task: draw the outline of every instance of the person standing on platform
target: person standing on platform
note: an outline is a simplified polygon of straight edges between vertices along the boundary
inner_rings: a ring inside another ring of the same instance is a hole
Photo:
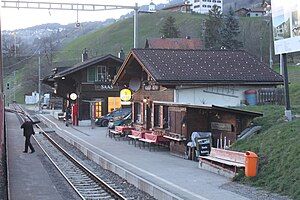
[[[69,126],[71,118],[71,108],[69,107],[67,107],[65,114],[66,127],[67,126]]]
[[[40,121],[32,122],[34,121],[32,121],[28,118],[26,118],[26,119],[22,125],[21,126],[21,130],[23,127],[23,134],[25,138],[25,151],[24,149],[23,153],[27,153],[28,151],[28,145],[31,151],[32,154],[33,152],[34,154],[35,150],[32,145],[30,141],[31,135],[34,134],[35,134],[33,127],[34,124],[40,123]]]

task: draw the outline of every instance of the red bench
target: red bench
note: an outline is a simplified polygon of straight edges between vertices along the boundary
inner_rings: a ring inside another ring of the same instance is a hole
[[[159,144],[163,144],[167,142],[168,142],[170,141],[162,136],[164,135],[157,135],[150,132],[149,134],[149,132],[145,132],[144,136],[145,137],[138,140],[141,141],[143,143],[143,147],[145,147],[146,142],[147,143],[150,151],[151,151],[151,146]]]
[[[121,137],[125,137],[129,135],[134,128],[129,126],[116,126],[114,130],[109,130],[108,134],[110,138],[111,137],[112,138],[113,137],[116,141],[117,137],[119,140]]]
[[[132,134],[127,136],[129,140],[129,145],[131,140],[132,141],[136,147],[136,142],[140,140],[139,139],[145,138],[144,137],[145,131],[132,130],[131,133]]]
[[[205,169],[228,177],[234,177],[237,173],[239,169],[241,169],[245,168],[245,154],[241,152],[227,150],[215,148],[211,148],[211,151],[209,156],[199,156],[199,168]]]

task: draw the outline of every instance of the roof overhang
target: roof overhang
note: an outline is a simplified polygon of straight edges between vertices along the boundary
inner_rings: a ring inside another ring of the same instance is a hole
[[[213,105],[208,104],[198,105],[192,104],[188,104],[173,102],[154,101],[153,101],[154,104],[156,104],[170,106],[182,107],[193,108],[203,109],[210,110],[217,110],[224,111],[228,112],[241,114],[248,115],[252,116],[257,117],[263,116],[263,114],[258,112],[248,111],[238,109],[234,108],[230,108]]]

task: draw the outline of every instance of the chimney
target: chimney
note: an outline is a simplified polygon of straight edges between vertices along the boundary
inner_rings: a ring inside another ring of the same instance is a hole
[[[82,54],[82,62],[86,61],[88,58],[88,56],[87,49],[85,48]]]
[[[125,54],[123,50],[122,48],[118,54],[118,57],[123,60],[125,60]]]

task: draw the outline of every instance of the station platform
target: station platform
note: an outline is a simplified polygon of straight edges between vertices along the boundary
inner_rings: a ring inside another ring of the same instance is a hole
[[[223,185],[232,182],[227,178],[198,168],[198,162],[187,160],[171,155],[169,151],[162,149],[157,149],[154,151],[137,147],[124,140],[115,140],[107,136],[108,129],[105,127],[97,127],[93,128],[89,125],[73,126],[66,127],[62,121],[59,121],[50,114],[40,114],[39,119],[46,124],[59,135],[82,151],[86,155],[94,161],[108,169],[113,171],[141,189],[149,193],[158,199],[186,199],[215,200],[219,199],[244,200],[248,198],[222,188]],[[164,194],[160,194],[162,190]]]
[[[23,153],[25,140],[23,135],[23,131],[20,127],[21,125],[19,120],[15,114],[7,112],[5,114],[6,121],[7,151],[8,179],[9,200],[22,200],[26,199],[35,200],[50,200],[79,199],[75,192],[71,191],[71,187],[67,183],[60,175],[58,171],[49,162],[40,148],[33,138],[31,138],[31,142],[35,149],[35,153]]]

